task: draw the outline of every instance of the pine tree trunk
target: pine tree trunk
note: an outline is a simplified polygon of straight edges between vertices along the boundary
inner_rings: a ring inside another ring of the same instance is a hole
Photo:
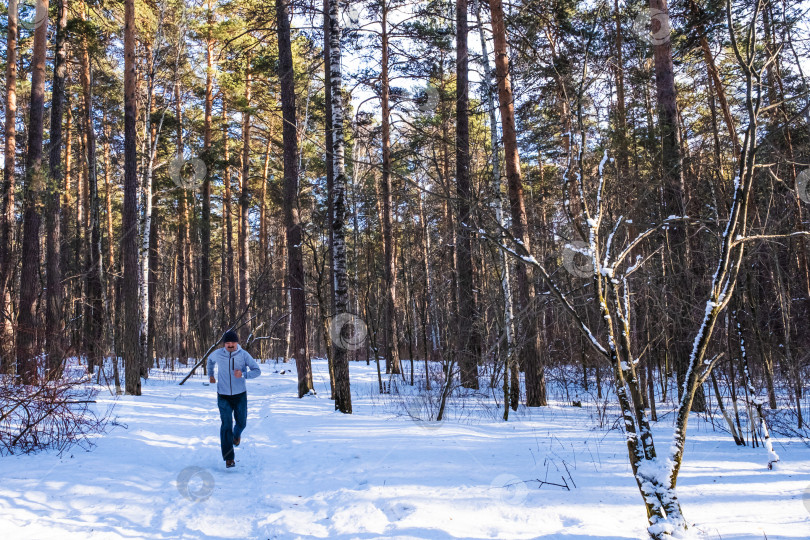
[[[202,212],[200,227],[200,300],[198,310],[200,326],[201,341],[204,347],[211,339],[212,334],[211,315],[212,311],[210,246],[211,242],[211,187],[210,174],[214,160],[212,153],[212,119],[213,97],[213,46],[212,27],[214,19],[214,0],[208,0],[206,8],[206,84],[204,104],[203,152],[205,161],[209,174],[206,174],[202,184]]]
[[[399,354],[396,312],[396,261],[393,251],[392,208],[391,162],[390,139],[390,101],[389,78],[389,39],[387,18],[388,14],[388,3],[383,0],[381,7],[381,41],[382,53],[380,82],[381,88],[381,109],[382,167],[382,221],[385,264],[385,309],[384,350],[387,373],[398,374],[402,373]]]
[[[627,130],[625,96],[623,52],[623,30],[621,24],[621,12],[619,6],[619,0],[614,0],[614,12],[616,31],[615,41],[616,59],[616,66],[615,64],[617,97],[616,104],[616,113],[617,117],[616,128],[618,140],[617,162],[619,175],[623,180],[627,176],[629,169],[629,155],[627,139]]]
[[[60,194],[62,186],[62,124],[64,113],[64,104],[67,46],[66,34],[67,16],[66,0],[58,0],[56,36],[54,47],[54,70],[52,90],[49,154],[49,179],[46,196],[46,331],[49,378],[58,378],[61,374],[65,350],[62,309],[63,296],[61,267]]]
[[[268,241],[267,196],[267,184],[269,177],[269,172],[272,143],[272,132],[267,135],[264,164],[262,176],[262,183],[260,201],[259,245],[260,244],[259,254],[261,261],[262,270],[266,269],[269,263],[268,256],[269,248]]]
[[[103,145],[104,165],[105,209],[107,244],[107,273],[106,290],[107,300],[106,305],[108,316],[113,327],[117,328],[115,321],[115,301],[116,303],[114,281],[111,276],[115,274],[115,250],[112,211],[112,173],[111,169],[112,165],[110,151],[110,140],[111,136],[110,129],[107,119],[107,112],[105,108],[102,121],[104,133],[104,141]]]
[[[496,219],[501,228],[506,226],[503,211],[503,203],[501,189],[501,172],[499,158],[499,149],[496,110],[497,104],[492,89],[493,74],[490,66],[483,22],[481,15],[479,0],[474,0],[473,6],[476,13],[482,50],[482,59],[486,88],[485,92],[489,111],[491,154],[493,173],[493,188],[495,199],[495,209]],[[500,255],[501,271],[501,288],[504,299],[504,331],[506,340],[503,358],[504,366],[504,388],[508,388],[508,377],[512,374],[516,374],[517,370],[512,359],[514,348],[514,319],[510,278],[511,271],[508,256],[505,252],[501,251]],[[519,398],[519,385],[517,380],[513,380],[509,391],[510,401],[513,410],[517,410]]]
[[[661,162],[663,178],[664,217],[669,215],[684,216],[686,211],[684,200],[685,186],[680,130],[679,126],[671,42],[668,36],[659,35],[664,31],[656,26],[650,30],[657,36],[653,49],[657,104],[662,153]],[[684,300],[691,290],[686,229],[684,225],[676,224],[667,230],[670,268],[680,270],[670,273],[668,286],[669,304],[675,319],[672,328],[672,339],[670,349],[674,362],[680,395],[686,375],[686,367],[691,344],[689,331],[692,320],[689,303]],[[663,14],[668,18],[667,0],[650,0],[650,10],[654,13]],[[693,411],[705,410],[705,399],[701,386],[693,402]],[[662,25],[663,15],[653,17],[652,25]]]
[[[278,25],[279,60],[283,124],[282,134],[284,147],[283,152],[284,174],[284,218],[286,230],[287,254],[287,285],[291,304],[290,309],[290,345],[292,356],[295,360],[298,376],[298,397],[302,397],[314,389],[307,339],[307,328],[305,282],[302,248],[302,230],[297,202],[299,170],[293,59],[292,55],[288,6],[285,0],[276,0],[276,9]]]
[[[38,277],[40,261],[40,235],[42,195],[45,184],[45,173],[42,161],[43,155],[43,129],[46,65],[46,54],[48,21],[46,17],[35,29],[31,67],[31,82],[30,111],[25,173],[26,179],[24,202],[23,233],[21,252],[22,263],[21,274],[27,279],[21,279],[16,347],[17,351],[18,372],[21,376],[23,384],[32,384],[38,379],[36,358],[39,351],[37,330],[39,326],[37,314],[37,300],[41,287]],[[42,0],[46,14],[48,7],[48,0]]]
[[[457,80],[456,87],[456,192],[458,197],[457,248],[458,292],[457,346],[461,383],[466,388],[478,389],[478,364],[481,353],[479,321],[475,298],[472,257],[473,219],[471,212],[472,198],[470,176],[469,86],[468,31],[467,0],[457,0],[456,7],[457,46],[456,69]]]
[[[83,123],[87,144],[86,151],[89,209],[88,216],[90,223],[86,262],[87,290],[87,318],[85,322],[88,356],[88,364],[101,365],[103,358],[102,338],[103,334],[103,309],[101,284],[102,272],[100,219],[97,174],[96,137],[92,120],[93,115],[92,100],[92,87],[90,57],[86,37],[82,37],[80,57],[81,67],[81,82],[84,102],[83,111]],[[86,20],[85,4],[81,3],[81,18]]]
[[[134,0],[125,0],[125,27],[124,32],[125,74],[124,89],[125,96],[124,111],[124,200],[122,218],[121,250],[123,265],[122,295],[123,299],[123,330],[122,351],[125,367],[125,390],[127,394],[141,395],[140,373],[141,363],[139,328],[138,274],[139,270],[137,240],[138,230],[137,207],[137,195],[138,185],[137,174],[136,129],[137,107],[136,97]]]
[[[18,0],[8,0],[8,32],[7,36],[5,122],[4,131],[5,139],[3,181],[1,193],[0,220],[0,373],[11,373],[13,369],[14,347],[14,340],[12,320],[12,302],[10,284],[13,280],[12,245],[12,236],[14,219],[16,179],[15,175],[16,153],[16,103],[18,8]]]
[[[251,101],[251,80],[250,53],[246,58],[245,88],[245,109],[242,113],[243,124],[242,137],[242,167],[240,193],[239,201],[241,209],[239,231],[239,314],[245,314],[250,300],[249,265],[249,242],[250,238],[249,217],[250,151],[250,125],[251,117],[249,108]],[[249,316],[245,315],[246,321]]]
[[[188,329],[186,306],[186,277],[189,273],[187,269],[187,263],[189,259],[188,232],[188,201],[189,195],[187,191],[181,188],[178,193],[179,219],[178,223],[176,285],[177,303],[177,316],[178,336],[176,354],[181,364],[185,365],[188,360],[187,343],[186,336]],[[181,102],[180,79],[175,80],[174,92],[175,102],[177,149],[176,159],[183,159],[184,151],[183,128],[183,118]]]
[[[513,94],[508,70],[509,64],[503,9],[501,0],[490,0],[495,54],[496,75],[498,83],[499,103],[502,125],[505,164],[512,221],[513,236],[522,241],[526,249],[531,252],[519,157],[517,145]],[[520,364],[526,375],[526,397],[528,406],[543,406],[547,404],[542,341],[536,317],[532,315],[534,300],[534,288],[525,265],[517,265],[517,312],[527,312],[525,319],[526,346],[520,352]]]
[[[224,190],[223,201],[223,215],[225,238],[225,245],[223,255],[224,273],[227,291],[224,300],[227,307],[227,326],[231,325],[236,321],[238,300],[234,267],[232,204],[232,185],[230,161],[229,134],[229,127],[226,104],[223,97],[221,115],[222,125],[224,170],[223,175]]]

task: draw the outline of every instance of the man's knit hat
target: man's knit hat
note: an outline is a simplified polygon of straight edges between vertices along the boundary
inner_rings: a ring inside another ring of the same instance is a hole
[[[239,342],[239,339],[237,333],[233,331],[230,330],[225,332],[223,336],[221,341],[224,342]]]

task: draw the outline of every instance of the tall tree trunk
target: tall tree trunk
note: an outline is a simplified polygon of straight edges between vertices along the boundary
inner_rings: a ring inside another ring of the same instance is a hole
[[[334,180],[332,201],[334,214],[331,226],[334,235],[333,248],[333,276],[335,290],[334,303],[333,326],[338,319],[334,318],[348,312],[348,282],[346,266],[345,226],[346,208],[345,194],[346,188],[346,180],[344,160],[344,126],[341,61],[341,30],[339,20],[339,0],[329,0],[330,50],[330,80],[332,116],[332,153]],[[349,375],[348,350],[335,342],[335,409],[350,415],[352,409]]]
[[[251,78],[250,57],[249,53],[246,60],[245,87],[245,109],[242,113],[243,124],[242,143],[242,170],[239,202],[241,207],[239,233],[239,313],[245,313],[250,299],[249,268],[249,241],[250,237],[249,218],[250,150],[250,126]]]
[[[106,222],[107,248],[107,276],[106,287],[107,301],[106,305],[109,317],[113,317],[113,326],[116,327],[114,321],[115,307],[115,289],[113,281],[110,277],[115,274],[115,250],[112,211],[112,164],[110,150],[110,144],[111,136],[110,127],[107,120],[107,111],[105,107],[102,120],[104,137],[103,147],[104,161],[105,214]]]
[[[618,142],[617,163],[620,176],[624,179],[628,173],[629,169],[629,155],[627,137],[627,130],[625,96],[623,53],[623,31],[621,23],[621,13],[619,5],[619,0],[614,0],[614,13],[616,32],[615,42],[616,58],[616,64],[615,68],[616,78],[617,99],[616,108],[616,129]]]
[[[426,277],[425,320],[424,338],[425,348],[425,359],[426,389],[430,389],[430,375],[429,371],[428,360],[436,358],[440,345],[438,319],[434,311],[434,305],[433,282],[429,256],[431,248],[430,243],[430,231],[425,217],[424,206],[424,199],[425,195],[424,191],[420,190],[418,202],[419,218],[422,231],[422,268]],[[427,329],[430,328],[430,340],[427,336]],[[432,347],[428,350],[428,341]]]
[[[482,63],[484,68],[485,92],[489,111],[491,151],[492,155],[493,187],[495,198],[495,212],[497,221],[501,227],[506,227],[503,211],[503,203],[501,189],[501,172],[499,158],[498,128],[496,113],[497,104],[492,89],[493,74],[490,65],[484,28],[479,0],[474,0],[473,7],[476,14],[482,51]],[[519,379],[517,365],[512,360],[514,348],[514,317],[510,277],[511,271],[508,256],[505,252],[501,251],[500,255],[501,271],[501,288],[504,299],[504,315],[505,353],[503,357],[504,365],[504,387],[509,389],[508,378],[512,378],[509,393],[510,406],[516,411],[519,404]],[[508,418],[508,411],[505,405],[504,414],[504,420]]]
[[[260,247],[259,251],[262,269],[268,267],[268,254],[269,250],[268,241],[268,230],[267,207],[266,199],[267,197],[267,184],[269,177],[269,172],[272,143],[272,131],[267,136],[264,165],[262,176],[262,183],[260,201],[259,243]]]
[[[387,1],[383,0],[381,7],[381,35],[382,53],[380,82],[381,86],[381,96],[382,118],[381,122],[382,138],[382,217],[385,263],[385,283],[386,287],[384,343],[384,350],[387,373],[398,374],[402,373],[399,354],[396,314],[396,260],[393,252],[391,162],[390,139],[389,64],[389,37],[387,24],[388,8]]]
[[[31,81],[30,111],[26,160],[26,183],[25,187],[22,250],[21,254],[22,262],[21,275],[26,278],[21,280],[16,348],[17,352],[18,371],[24,384],[32,384],[38,379],[36,357],[38,353],[37,338],[37,297],[42,288],[39,282],[40,250],[41,199],[45,181],[45,173],[42,162],[43,154],[43,126],[48,18],[47,20],[48,0],[41,0],[44,8],[44,18],[35,29],[31,67],[32,76]]]
[[[16,62],[18,23],[18,0],[8,0],[8,17],[5,117],[4,133],[5,137],[3,182],[2,189],[2,206],[0,206],[0,256],[0,373],[9,373],[13,371],[14,345],[11,292],[9,285],[13,278],[12,249],[12,230],[13,232],[16,180],[15,174],[16,154],[16,90],[17,68]]]
[[[176,354],[182,364],[186,364],[188,357],[186,335],[188,331],[188,327],[186,311],[186,278],[188,274],[187,265],[189,258],[188,233],[188,202],[189,194],[186,190],[181,188],[178,193],[179,214],[177,248],[177,277],[176,281],[178,337]],[[183,129],[183,121],[180,86],[180,78],[175,81],[174,92],[175,98],[176,133],[177,143],[177,159],[183,159],[184,150]]]
[[[159,277],[159,235],[158,237],[160,213],[156,209],[151,216],[151,225],[149,231],[149,250],[147,255],[148,259],[148,301],[147,305],[148,313],[148,325],[147,330],[149,334],[149,338],[147,342],[147,349],[145,371],[148,376],[148,368],[154,364],[158,368],[155,340],[157,335],[156,316],[156,299],[157,285]],[[157,196],[153,194],[153,207],[156,207]]]
[[[62,288],[60,212],[62,181],[62,125],[64,109],[67,44],[66,37],[67,13],[66,0],[58,0],[56,38],[54,48],[54,73],[52,85],[51,117],[49,151],[49,179],[46,198],[46,328],[49,377],[56,378],[61,374],[62,361],[64,356],[64,333],[62,311],[63,292]]]
[[[85,327],[85,335],[88,342],[88,364],[100,365],[103,357],[102,341],[103,331],[103,300],[101,287],[102,271],[101,236],[97,174],[96,137],[93,124],[92,85],[90,58],[86,36],[82,37],[80,59],[81,65],[81,82],[83,94],[83,128],[87,143],[85,156],[87,169],[90,229],[88,239],[86,264],[87,294],[87,305]],[[86,10],[85,3],[81,2],[81,18],[86,21]]]
[[[335,292],[334,267],[334,231],[332,227],[334,220],[334,159],[332,154],[333,144],[332,117],[332,91],[331,80],[330,19],[328,15],[330,7],[330,0],[323,0],[324,38],[323,52],[324,56],[325,116],[325,159],[327,194],[328,252],[330,307],[331,315],[335,314]]]
[[[200,229],[200,303],[198,308],[201,339],[201,343],[205,348],[212,337],[211,318],[212,311],[210,247],[211,241],[211,189],[210,174],[206,174],[202,184],[202,205]],[[214,160],[211,147],[212,137],[213,79],[213,44],[214,0],[208,0],[206,8],[206,85],[204,103],[203,154],[208,171],[211,171]]]
[[[223,258],[225,277],[227,288],[225,303],[227,307],[227,326],[231,325],[236,321],[238,296],[236,290],[236,278],[234,274],[233,245],[232,196],[230,157],[227,109],[224,96],[223,99],[221,117],[223,128],[223,152],[224,168],[223,181],[224,185],[223,204],[223,213],[225,240]]]
[[[287,253],[287,284],[290,302],[290,347],[292,356],[295,360],[298,376],[298,396],[302,397],[314,389],[307,339],[307,330],[305,280],[302,249],[302,230],[297,202],[298,198],[298,176],[299,170],[293,59],[292,55],[288,6],[285,0],[276,0],[276,10],[278,25],[279,67],[283,122],[282,132],[283,142],[284,190],[284,218],[286,231]]]
[[[74,209],[76,205],[72,196],[73,172],[73,115],[71,109],[70,94],[65,94],[65,154],[63,192],[64,198],[63,202],[60,228],[63,238],[63,245],[61,250],[63,275],[74,275],[77,271],[74,258],[75,250],[71,249],[72,243],[79,234],[79,230],[71,231],[77,224],[75,220]],[[80,294],[75,291],[80,290],[80,279],[67,283],[67,292],[64,297],[68,299],[67,312],[69,318],[73,318],[80,313],[77,306]],[[77,324],[71,324],[68,330],[68,339],[75,344],[79,342]],[[68,62],[67,68],[68,74],[71,68]]]
[[[458,198],[457,268],[458,276],[458,286],[457,351],[462,386],[475,389],[479,388],[478,377],[478,364],[481,352],[479,320],[474,292],[474,286],[472,256],[472,231],[470,167],[469,95],[468,81],[469,73],[467,0],[457,0],[456,7],[457,46],[456,69],[457,80],[456,85],[456,191]]]
[[[156,126],[152,119],[155,109],[155,80],[156,70],[155,66],[157,59],[151,43],[147,42],[145,48],[147,59],[147,81],[144,133],[145,149],[147,153],[142,190],[142,228],[140,262],[141,266],[140,287],[140,296],[141,308],[140,313],[141,351],[143,355],[142,359],[141,376],[147,379],[153,358],[154,348],[154,325],[150,320],[154,310],[154,299],[149,296],[154,288],[151,283],[154,273],[150,268],[154,260],[152,252],[156,236],[153,232],[153,212],[157,199],[154,189],[154,171],[160,132],[164,116],[161,116],[160,126]]]
[[[503,9],[501,0],[490,0],[495,56],[496,74],[499,96],[499,107],[501,115],[505,164],[512,221],[513,236],[522,241],[527,250],[531,249],[523,190],[520,163],[517,145],[513,95],[509,73],[509,63]],[[538,319],[530,312],[534,307],[534,288],[525,265],[519,264],[517,268],[517,312],[527,312],[523,318],[525,322],[526,344],[520,354],[520,364],[526,373],[526,398],[528,406],[543,406],[547,404],[542,342]]]
[[[703,15],[695,0],[689,0],[690,12],[696,23],[690,26],[696,31],[704,58],[704,62],[718,98],[729,135],[732,142],[734,155],[735,159],[739,159],[741,150],[739,138],[736,131],[735,124],[722,81],[720,79],[719,73],[714,60],[707,37],[707,32],[703,23]]]
[[[137,106],[136,95],[135,31],[134,0],[125,0],[124,58],[125,62],[124,79],[124,159],[124,200],[122,218],[121,250],[123,266],[123,274],[122,289],[124,321],[123,328],[122,353],[125,364],[125,390],[127,394],[141,395],[140,373],[141,363],[139,325],[140,319],[139,315],[140,305],[138,299],[138,258],[137,237],[138,233],[137,200],[138,181],[137,176],[136,131]]]
[[[685,216],[685,184],[680,130],[679,125],[671,41],[668,36],[660,35],[669,29],[663,23],[669,16],[667,0],[650,0],[650,8],[653,13],[664,14],[653,18],[652,24],[663,26],[651,28],[651,32],[657,36],[653,49],[658,115],[662,154],[661,163],[663,176],[664,216],[672,215]],[[689,331],[692,320],[688,299],[691,288],[686,230],[684,225],[676,224],[667,230],[670,268],[668,290],[670,308],[675,317],[670,349],[674,361],[680,396],[692,343]],[[691,405],[694,411],[705,410],[705,398],[701,385]]]

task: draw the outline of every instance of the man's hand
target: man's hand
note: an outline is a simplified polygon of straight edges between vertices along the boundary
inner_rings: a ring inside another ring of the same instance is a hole
[[[238,369],[237,368],[234,372],[234,376],[237,378],[241,378],[242,376],[242,371]]]
[[[209,378],[209,382],[213,384],[214,383],[216,383],[216,380],[214,376],[212,374]]]

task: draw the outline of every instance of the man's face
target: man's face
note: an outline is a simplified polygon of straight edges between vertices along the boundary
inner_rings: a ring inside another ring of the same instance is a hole
[[[237,342],[225,342],[224,345],[225,349],[230,352],[235,352],[237,349]]]

